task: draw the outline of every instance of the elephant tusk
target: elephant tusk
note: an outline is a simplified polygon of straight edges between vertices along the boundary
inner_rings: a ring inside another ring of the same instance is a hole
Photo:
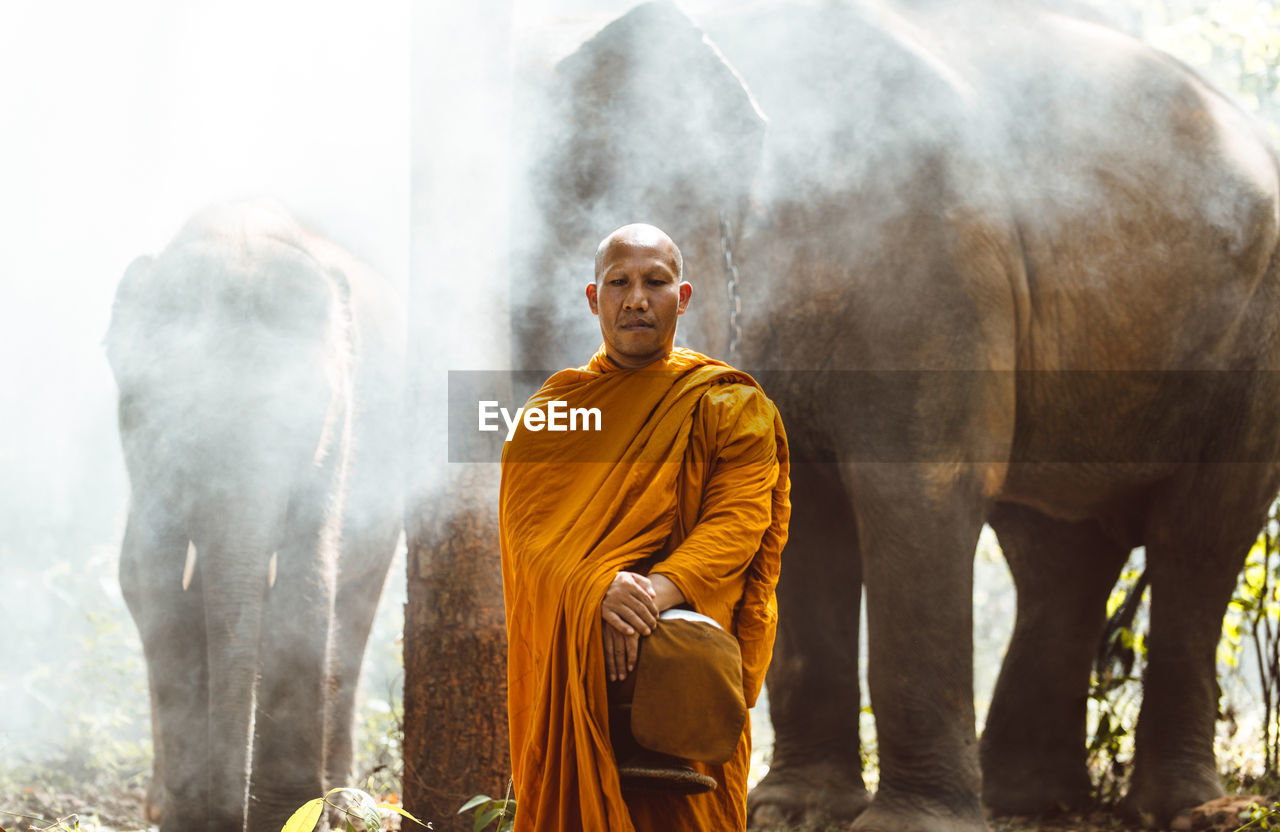
[[[182,578],[182,589],[184,592],[188,589],[193,577],[197,558],[197,551],[193,541],[189,542]]]
[[[269,561],[268,570],[268,587],[273,588],[276,581],[278,561],[278,553],[273,553]]]

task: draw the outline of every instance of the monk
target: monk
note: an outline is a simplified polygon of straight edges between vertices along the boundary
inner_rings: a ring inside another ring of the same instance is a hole
[[[538,420],[522,422],[504,451],[500,500],[501,545],[509,655],[509,722],[518,831],[744,830],[750,747],[749,720],[731,759],[723,765],[693,764],[718,784],[713,791],[693,796],[622,790],[609,732],[608,685],[628,677],[661,612],[680,605],[710,617],[737,638],[743,661],[743,692],[748,706],[756,702],[770,658],[777,620],[775,590],[790,509],[786,436],[775,407],[751,377],[703,354],[674,346],[676,323],[692,297],[679,250],[667,235],[651,225],[624,225],[604,239],[597,250],[594,281],[586,289],[587,304],[600,323],[604,344],[584,367],[558,372],[527,402],[526,409],[597,408],[602,417],[599,431],[539,430]]]

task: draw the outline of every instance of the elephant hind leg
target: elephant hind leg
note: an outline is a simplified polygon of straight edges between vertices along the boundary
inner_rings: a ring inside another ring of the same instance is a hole
[[[1154,495],[1146,527],[1147,562],[1152,594],[1151,619],[1143,702],[1136,732],[1133,779],[1121,809],[1131,816],[1148,815],[1165,824],[1180,812],[1223,794],[1213,746],[1215,717],[1217,712],[1216,654],[1224,614],[1245,558],[1263,524],[1277,485],[1273,466],[1257,464],[1212,464],[1187,467]]]
[[[1003,662],[980,745],[984,804],[1000,814],[1039,815],[1079,808],[1089,804],[1091,787],[1085,756],[1087,694],[1093,660],[1105,623],[1106,602],[1130,551],[1127,545],[1105,534],[1097,521],[1064,522],[1018,505],[1000,504],[988,519],[997,534],[1017,589],[1016,626]]]
[[[853,512],[834,465],[803,463],[791,467],[793,511],[785,565],[778,589],[781,618],[767,682],[770,715],[775,737],[770,771],[748,797],[752,826],[772,826],[809,814],[852,819],[868,806],[869,797],[863,785],[859,735],[860,693],[858,660],[861,570]]]
[[[336,592],[331,684],[329,708],[326,772],[327,788],[351,785],[354,775],[356,703],[363,659],[389,566],[395,555],[400,529],[392,523],[379,535],[361,534],[345,546],[339,569],[340,578]]]

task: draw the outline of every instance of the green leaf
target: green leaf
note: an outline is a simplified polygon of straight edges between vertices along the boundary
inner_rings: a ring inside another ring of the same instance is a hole
[[[305,803],[288,819],[282,828],[280,832],[313,832],[323,810],[324,798],[316,798]]]
[[[420,825],[426,827],[424,823],[402,808],[394,804],[386,803],[378,804],[379,809],[387,809]],[[465,810],[465,806],[460,812]]]
[[[376,831],[382,828],[382,817],[375,800],[371,795],[361,789],[348,789],[348,798],[352,805],[349,807],[349,811],[357,815],[361,820],[366,830]]]
[[[476,795],[470,799],[458,810],[458,814],[461,814],[483,804],[491,801],[493,799],[485,795]]]
[[[502,813],[502,807],[495,801],[489,807],[482,811],[478,811],[472,828],[472,832],[479,832],[487,827],[496,818]]]

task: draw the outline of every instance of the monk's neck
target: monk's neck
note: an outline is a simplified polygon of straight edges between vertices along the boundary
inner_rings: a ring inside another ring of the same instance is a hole
[[[610,352],[606,348],[605,357],[610,364],[616,369],[627,370],[634,370],[641,369],[664,363],[670,357],[672,350],[669,348],[657,356],[643,363],[639,363],[625,364]]]

